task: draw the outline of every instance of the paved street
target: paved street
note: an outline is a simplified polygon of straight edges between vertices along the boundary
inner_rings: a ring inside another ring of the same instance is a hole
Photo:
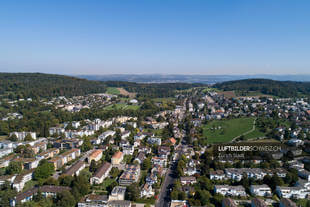
[[[178,149],[174,152],[177,154],[176,161],[171,164],[166,173],[165,179],[163,183],[162,184],[161,190],[157,201],[155,205],[155,207],[168,207],[170,202],[170,188],[174,182],[175,178],[176,180],[175,173],[175,172],[181,151],[180,145],[179,145],[175,148]]]

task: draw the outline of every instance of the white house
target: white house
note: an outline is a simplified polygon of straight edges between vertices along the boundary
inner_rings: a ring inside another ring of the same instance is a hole
[[[265,197],[272,196],[271,188],[267,185],[263,184],[265,185],[251,185],[250,190],[251,194],[254,196],[260,196]]]
[[[149,137],[147,140],[148,143],[154,145],[161,145],[161,139],[156,137]]]
[[[107,162],[103,164],[90,179],[91,184],[98,184],[102,183],[104,179],[108,176],[112,168],[112,165],[109,163]]]
[[[213,180],[222,180],[226,179],[226,176],[223,170],[217,170],[215,171],[211,171],[210,174],[210,179]]]
[[[145,183],[140,193],[140,196],[143,197],[148,197],[146,198],[154,196],[155,192],[153,191],[152,186],[146,183],[146,185]]]
[[[246,196],[246,192],[244,187],[240,185],[238,186],[221,185],[215,185],[214,189],[215,193],[218,193],[225,196]]]
[[[288,198],[303,199],[310,195],[310,191],[302,187],[287,187],[277,186],[276,189],[276,193],[277,193],[279,197]]]
[[[0,149],[0,158],[1,158],[13,152],[13,149],[11,148],[6,148],[4,149]]]

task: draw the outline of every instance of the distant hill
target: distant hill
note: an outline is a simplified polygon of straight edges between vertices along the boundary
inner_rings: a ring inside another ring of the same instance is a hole
[[[226,81],[228,82],[219,83],[215,84],[214,87],[225,91],[233,91],[231,90],[242,92],[256,91],[267,95],[273,95],[279,97],[293,97],[306,96],[310,96],[310,82],[305,82],[283,81],[278,81],[266,79],[244,79],[246,80]]]
[[[74,77],[59,75],[36,73],[0,73],[0,95],[13,99],[19,98],[38,97],[42,97],[67,96],[84,95],[84,94],[104,92],[106,91],[106,86],[103,82],[97,81],[92,81],[84,79]]]
[[[237,80],[248,79],[269,79],[281,81],[310,81],[310,74],[296,75],[271,75],[267,74],[245,75],[197,75],[167,74],[112,74],[108,75],[80,75],[76,77],[84,78],[89,80],[112,81],[137,82],[135,83],[175,83],[179,82],[184,83],[194,83],[213,84],[221,82]]]

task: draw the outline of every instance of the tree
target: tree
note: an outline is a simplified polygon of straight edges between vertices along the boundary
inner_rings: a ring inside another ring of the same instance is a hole
[[[127,188],[125,198],[126,196],[126,200],[136,201],[138,199],[140,190],[139,189],[138,185],[136,184],[138,183],[134,183],[130,185]]]
[[[30,134],[29,133],[25,136],[24,141],[33,141],[34,140]]]
[[[95,161],[96,160],[92,160],[90,164],[89,171],[93,173],[96,172],[96,171],[98,167]]]
[[[90,189],[90,185],[86,176],[81,174],[81,175],[75,177],[72,183],[72,191],[74,196],[76,200],[80,200],[81,196],[83,196],[89,193]]]
[[[6,169],[6,174],[11,174],[9,175],[16,174],[20,174],[22,170],[22,166],[21,162],[15,162],[13,161],[12,163],[11,161]]]
[[[68,191],[61,191],[63,192],[57,193],[57,195],[55,201],[56,206],[59,207],[71,207],[75,206],[75,199],[72,194]]]
[[[9,140],[13,142],[19,141],[18,140],[18,139],[16,135],[15,134],[11,134],[13,135],[9,137]]]
[[[59,180],[60,185],[65,186],[71,186],[72,183],[74,179],[72,176],[61,176],[60,175]]]
[[[149,170],[151,167],[151,160],[148,158],[147,158],[143,161],[142,166],[142,170]]]
[[[11,185],[7,180],[5,183],[0,186],[0,206],[10,206],[10,200],[15,197],[17,193],[16,193],[15,189],[13,189],[12,190]]]
[[[114,167],[111,169],[110,175],[114,178],[115,178],[120,174],[120,170],[118,168]]]
[[[45,179],[52,175],[55,171],[54,166],[53,164],[48,162],[48,161],[44,159],[42,160],[41,160],[38,166],[34,172],[34,179],[37,180]]]
[[[275,190],[276,186],[282,186],[284,183],[282,179],[276,174],[274,174],[271,179],[270,182],[270,186],[272,190]]]
[[[88,150],[92,149],[92,145],[89,138],[87,137],[86,137],[83,142],[82,146],[81,147],[81,151],[83,152],[90,151]]]

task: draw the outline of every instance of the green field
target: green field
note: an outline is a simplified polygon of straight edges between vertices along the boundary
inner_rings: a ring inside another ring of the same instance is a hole
[[[207,142],[210,143],[228,142],[235,138],[236,137],[241,135],[251,130],[253,127],[254,118],[235,118],[237,119],[221,120],[216,120],[212,121],[203,127],[203,133],[204,137],[207,137]]]
[[[266,135],[265,133],[260,131],[260,130],[256,128],[253,132],[250,133],[245,135],[244,138],[245,139],[253,139],[263,137],[267,136]]]
[[[116,104],[110,105],[104,108],[104,109],[109,110],[136,110],[140,108],[140,106],[136,105],[128,105],[124,103],[118,103]]]
[[[113,87],[108,87],[106,91],[106,93],[115,95],[119,95],[120,93],[120,92],[117,88]]]

